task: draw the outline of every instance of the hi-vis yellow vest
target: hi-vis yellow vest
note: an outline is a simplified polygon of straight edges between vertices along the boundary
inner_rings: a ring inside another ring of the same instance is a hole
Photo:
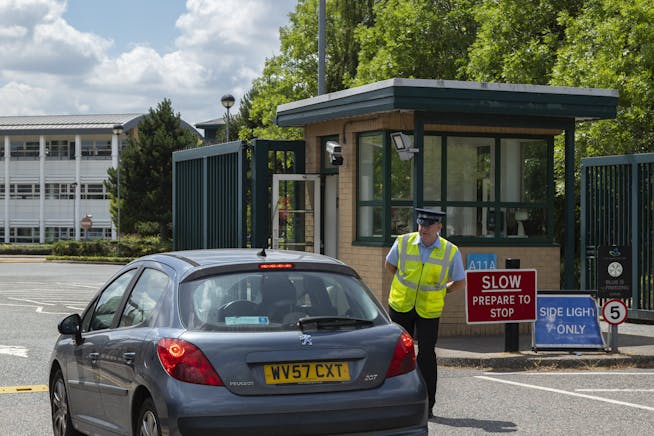
[[[425,264],[422,263],[419,246],[416,241],[420,234],[415,232],[398,236],[398,260],[397,271],[392,281],[389,298],[389,306],[398,312],[409,312],[414,306],[419,316],[423,318],[438,318],[442,313],[446,291],[446,287],[449,277],[449,267],[458,249],[455,245],[440,236],[440,247],[434,248]]]

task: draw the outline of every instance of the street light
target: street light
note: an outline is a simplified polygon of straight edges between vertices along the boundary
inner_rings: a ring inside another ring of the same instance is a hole
[[[229,112],[230,108],[234,105],[235,101],[235,99],[231,94],[227,94],[222,96],[221,100],[221,104],[227,109],[226,126],[226,142],[230,142],[229,125]]]
[[[113,130],[113,134],[116,135],[117,145],[117,166],[116,170],[117,190],[117,241],[116,256],[119,257],[120,255],[120,223],[121,211],[120,180],[120,149],[121,143],[120,136],[123,132],[123,128],[122,125],[114,125]]]

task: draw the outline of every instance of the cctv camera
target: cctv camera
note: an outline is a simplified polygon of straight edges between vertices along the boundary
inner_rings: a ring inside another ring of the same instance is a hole
[[[331,154],[342,154],[342,146],[339,144],[335,142],[331,141],[327,141],[326,146],[326,151]]]
[[[341,145],[335,142],[331,141],[327,141],[326,146],[326,150],[330,156],[330,161],[332,165],[339,166],[343,164],[342,147]]]

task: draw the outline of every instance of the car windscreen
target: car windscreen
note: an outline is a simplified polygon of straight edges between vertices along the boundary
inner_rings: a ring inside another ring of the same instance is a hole
[[[348,275],[319,271],[277,270],[273,271],[250,271],[215,275],[180,284],[179,295],[182,320],[188,330],[273,330],[302,328],[299,319],[317,318],[350,319],[358,321],[349,324],[357,327],[388,322],[383,309],[368,288],[357,278]],[[338,324],[346,328],[346,324],[342,321]]]

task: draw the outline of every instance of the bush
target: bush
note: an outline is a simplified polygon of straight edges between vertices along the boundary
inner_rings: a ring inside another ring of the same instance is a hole
[[[52,249],[52,254],[56,256],[104,257],[116,257],[118,253],[120,258],[135,258],[150,254],[172,250],[172,244],[168,241],[161,242],[158,237],[154,236],[143,237],[135,235],[126,235],[120,239],[120,251],[117,250],[118,241],[106,240],[76,241],[62,240],[55,242]]]
[[[51,244],[25,245],[17,244],[0,244],[0,254],[9,255],[48,255],[52,253],[53,247]]]

